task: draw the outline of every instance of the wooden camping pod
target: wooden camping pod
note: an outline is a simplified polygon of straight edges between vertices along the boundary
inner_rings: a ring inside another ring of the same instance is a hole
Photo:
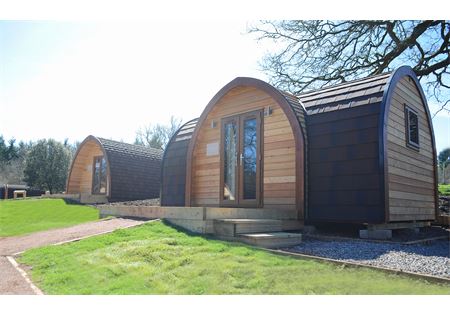
[[[436,150],[431,118],[423,91],[411,67],[401,67],[392,73],[377,75],[300,95],[299,98],[307,109],[307,123],[309,146],[309,187],[308,220],[312,222],[383,223],[406,221],[434,221],[437,205]],[[415,148],[408,146],[405,108],[413,108],[418,115],[419,147]]]
[[[88,136],[80,145],[75,156],[71,166],[67,183],[66,190],[68,194],[81,194],[81,202],[92,203],[100,203],[110,201],[120,201],[159,198],[161,164],[163,152],[162,150],[137,145],[133,145],[92,136]],[[95,160],[103,157],[104,165],[106,181],[102,191],[95,191],[93,187]]]
[[[198,120],[190,121],[177,132],[166,149],[162,172],[162,205],[228,207],[252,207],[292,211],[293,217],[313,223],[327,222],[369,224],[434,220],[437,207],[436,149],[431,119],[423,91],[411,67],[401,67],[392,73],[378,75],[333,86],[295,96],[283,92],[260,80],[249,78],[237,78],[222,88],[211,100]],[[245,124],[246,118],[257,124],[256,167],[249,185],[258,189],[252,200],[246,200],[244,191],[246,184],[242,154],[245,150]],[[416,134],[418,146],[411,142],[410,136]],[[231,175],[234,186],[227,183]]]

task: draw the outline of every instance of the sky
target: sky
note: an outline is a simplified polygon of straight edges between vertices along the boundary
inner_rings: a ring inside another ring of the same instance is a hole
[[[13,138],[26,141],[44,138],[53,138],[61,141],[68,138],[70,142],[80,141],[90,134],[133,143],[137,129],[150,124],[167,123],[172,115],[186,121],[199,116],[210,99],[227,83],[238,76],[249,76],[268,81],[268,77],[260,70],[258,63],[270,49],[270,45],[257,42],[254,37],[246,32],[248,25],[257,22],[242,20],[191,20],[168,19],[147,21],[104,21],[90,22],[0,21],[0,134],[7,139]],[[446,147],[450,147],[450,114],[443,112],[433,119],[438,152]],[[430,104],[431,113],[435,111],[438,105]]]

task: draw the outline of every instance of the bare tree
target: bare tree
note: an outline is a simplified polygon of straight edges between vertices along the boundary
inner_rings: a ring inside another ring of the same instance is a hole
[[[136,132],[135,144],[143,145],[153,147],[153,148],[164,149],[171,138],[179,128],[181,126],[182,120],[173,116],[171,116],[169,123],[166,125],[162,124],[150,125],[143,127],[139,128]]]
[[[262,21],[248,31],[257,35],[258,40],[270,40],[276,43],[276,51],[265,56],[261,64],[264,71],[269,74],[272,84],[296,94],[305,91],[362,77],[386,72],[404,64],[410,65],[426,88],[427,95],[441,104],[441,109],[450,112],[445,106],[450,103],[450,20],[426,20],[422,21],[410,20],[375,20],[371,21],[359,20],[334,21],[324,20],[309,20],[307,21]]]

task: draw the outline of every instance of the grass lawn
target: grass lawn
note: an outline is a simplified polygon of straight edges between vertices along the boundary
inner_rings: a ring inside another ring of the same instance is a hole
[[[450,196],[450,184],[439,184],[438,186],[439,194],[442,195]]]
[[[425,281],[363,268],[340,267],[332,264],[307,260],[300,260],[277,255],[243,245],[210,239],[186,234],[160,222],[151,222],[138,227],[122,230],[72,243],[29,250],[20,257],[20,262],[33,267],[30,272],[34,282],[48,294],[450,294],[450,285],[431,284]]]
[[[99,213],[97,209],[87,206],[70,204],[66,204],[64,200],[60,199],[26,199],[24,200],[6,200],[0,201],[0,237],[20,235],[38,231],[46,230],[54,228],[70,226],[99,219]]]

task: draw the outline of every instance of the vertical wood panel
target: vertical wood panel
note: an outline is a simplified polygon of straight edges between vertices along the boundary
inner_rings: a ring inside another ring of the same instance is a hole
[[[103,156],[103,153],[99,145],[94,140],[89,140],[81,147],[72,166],[71,175],[68,182],[67,192],[72,193],[91,194],[92,188],[92,176],[93,160],[94,156]]]
[[[251,87],[239,87],[231,90],[219,101],[200,127],[193,153],[192,172],[193,176],[192,187],[192,204],[197,206],[220,205],[220,158],[219,154],[212,156],[206,156],[206,148],[207,144],[216,142],[220,144],[221,119],[225,117],[262,109],[269,106],[273,109],[272,115],[263,118],[263,164],[263,204],[270,204],[271,208],[290,206],[295,207],[295,198],[285,198],[295,196],[296,187],[295,182],[295,141],[293,132],[287,117],[274,99],[261,90]],[[275,190],[272,183],[287,184],[282,190]],[[267,188],[270,192],[268,198],[264,192]],[[216,124],[215,129],[211,127],[213,120]],[[269,159],[270,163],[264,163],[265,158]],[[214,187],[206,188],[212,182]]]
[[[387,127],[388,169],[389,197],[390,212],[389,221],[434,220],[434,168],[433,163],[434,157],[433,153],[431,127],[427,118],[425,106],[420,97],[420,93],[412,80],[404,76],[396,85],[392,98]],[[419,120],[419,139],[420,147],[418,151],[407,147],[406,141],[405,104],[417,111]]]

